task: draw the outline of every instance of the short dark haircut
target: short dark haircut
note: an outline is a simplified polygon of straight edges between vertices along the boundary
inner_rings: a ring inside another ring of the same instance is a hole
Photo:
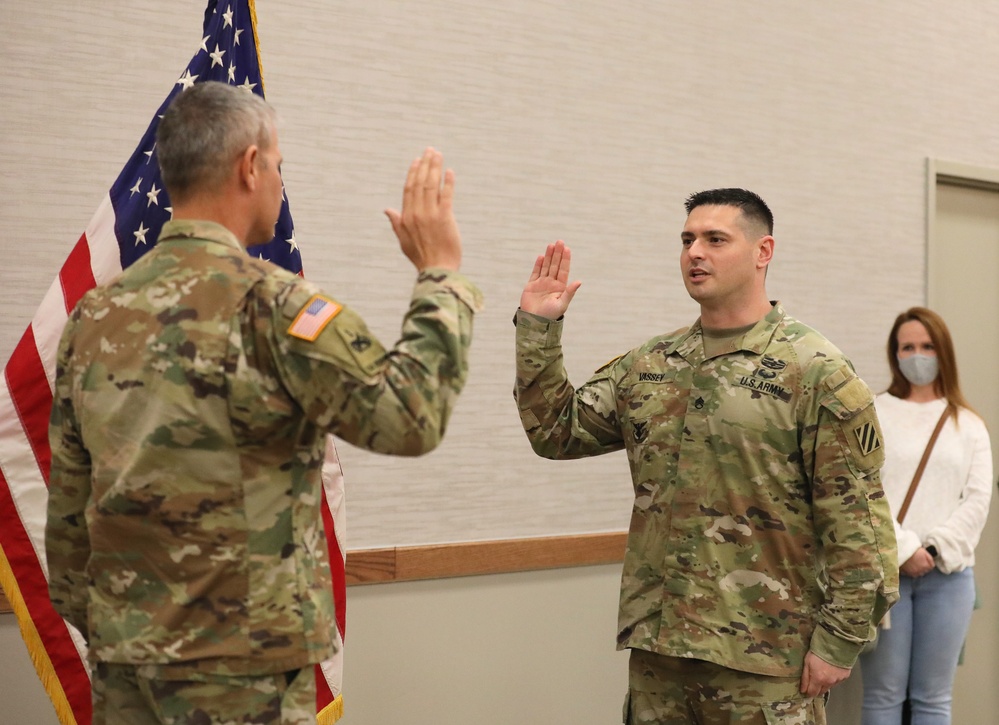
[[[690,195],[685,202],[685,208],[688,215],[697,207],[708,205],[731,206],[739,208],[746,219],[751,223],[756,223],[765,227],[768,235],[772,235],[774,223],[773,215],[769,207],[761,197],[753,192],[740,188],[721,188],[698,192]]]

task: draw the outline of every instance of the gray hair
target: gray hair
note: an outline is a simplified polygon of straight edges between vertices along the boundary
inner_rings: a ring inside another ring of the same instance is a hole
[[[178,95],[167,109],[156,132],[156,151],[164,185],[173,202],[182,202],[196,194],[222,185],[231,173],[232,162],[250,146],[256,144],[262,149],[268,149],[271,142],[271,127],[277,123],[276,111],[265,101],[251,92],[219,82],[210,81],[195,84]]]

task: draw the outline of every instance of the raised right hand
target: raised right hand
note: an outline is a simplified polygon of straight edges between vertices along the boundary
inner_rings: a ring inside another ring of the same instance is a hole
[[[444,172],[442,155],[433,148],[427,148],[422,157],[414,160],[409,169],[404,188],[402,210],[386,209],[386,214],[405,254],[419,271],[433,266],[457,271],[460,267],[462,252],[460,235],[453,211],[453,203],[455,180],[453,171],[449,169]]]
[[[530,277],[523,291],[519,307],[527,312],[553,320],[562,316],[567,309],[575,293],[581,285],[580,281],[568,282],[571,257],[570,249],[561,240],[547,246],[545,254],[538,256]]]

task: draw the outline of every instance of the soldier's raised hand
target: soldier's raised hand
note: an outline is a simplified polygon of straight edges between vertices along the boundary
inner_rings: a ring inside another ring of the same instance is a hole
[[[580,281],[568,282],[571,258],[571,250],[561,240],[547,246],[545,253],[536,259],[531,275],[523,291],[519,307],[526,312],[550,319],[557,319],[565,313],[575,293],[581,285]]]
[[[408,172],[403,194],[402,210],[387,209],[385,213],[389,220],[405,254],[419,271],[432,267],[459,270],[462,250],[460,235],[453,211],[453,202],[455,179],[453,170],[448,169],[442,176],[443,158],[439,151],[428,147],[422,156],[412,162]]]

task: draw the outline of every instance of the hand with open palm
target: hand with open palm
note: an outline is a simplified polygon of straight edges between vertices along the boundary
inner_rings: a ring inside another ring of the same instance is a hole
[[[461,239],[453,209],[455,181],[454,172],[449,169],[444,172],[442,154],[429,146],[422,156],[411,163],[405,184],[401,212],[390,208],[385,211],[405,255],[419,271],[432,267],[441,268],[457,271],[460,267],[462,255]]]
[[[544,255],[539,255],[521,297],[520,308],[527,312],[553,320],[562,316],[566,311],[575,293],[581,285],[580,281],[568,282],[571,257],[570,249],[560,240],[553,244],[549,244]]]

